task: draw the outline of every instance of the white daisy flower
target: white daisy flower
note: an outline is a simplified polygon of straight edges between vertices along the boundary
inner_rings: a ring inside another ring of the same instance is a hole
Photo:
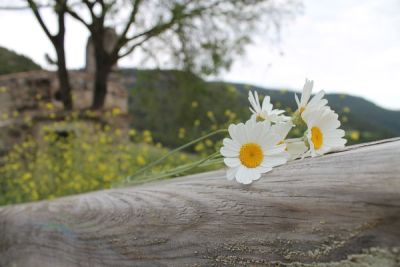
[[[224,163],[228,166],[227,177],[230,180],[236,179],[237,182],[244,184],[250,184],[251,182],[260,178],[262,173],[270,172],[273,167],[287,163],[287,152],[285,152],[285,144],[278,144],[283,138],[271,129],[270,125],[266,123],[259,123],[249,120],[245,124],[241,123],[237,124],[231,124],[228,129],[231,138],[225,138],[220,152],[224,158]]]
[[[308,112],[304,113],[303,119],[307,125],[307,129],[306,134],[307,138],[310,148],[310,153],[312,157],[322,155],[328,152],[343,148],[347,141],[347,140],[343,138],[345,134],[344,130],[338,129],[340,126],[340,122],[338,119],[338,115],[333,111],[324,107],[322,110],[315,110]]]
[[[325,99],[323,99],[325,93],[323,90],[319,91],[310,101],[313,85],[313,81],[311,80],[306,79],[300,101],[296,93],[295,95],[295,99],[298,106],[298,110],[301,115],[302,115],[305,110],[318,109],[319,109],[327,105],[328,101]]]
[[[299,139],[286,139],[287,136],[290,131],[294,125],[292,122],[288,122],[284,123],[279,123],[272,126],[272,130],[276,132],[277,134],[283,138],[278,144],[286,144],[286,151],[288,152],[289,156],[288,161],[294,160],[302,156],[307,150],[307,148],[303,140]]]
[[[255,90],[253,94],[250,90],[248,99],[251,105],[250,110],[253,113],[250,119],[256,122],[260,122],[264,121],[269,123],[274,122],[274,123],[287,121],[291,119],[290,118],[281,114],[285,113],[284,112],[283,110],[273,109],[273,105],[270,101],[270,97],[269,96],[265,96],[261,106],[259,99],[258,94]]]

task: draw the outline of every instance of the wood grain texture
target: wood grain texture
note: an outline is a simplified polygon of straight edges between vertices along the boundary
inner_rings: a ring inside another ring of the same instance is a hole
[[[229,266],[265,266],[279,262],[283,263],[298,262],[305,263],[339,261],[351,254],[357,254],[370,247],[391,248],[400,247],[400,138],[350,147],[343,151],[312,159],[299,160],[277,168],[249,186],[245,186],[226,180],[224,170],[179,178],[130,188],[108,190],[52,200],[0,208],[0,266]]]

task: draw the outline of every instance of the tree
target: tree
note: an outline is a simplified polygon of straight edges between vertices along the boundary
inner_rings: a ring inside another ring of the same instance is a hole
[[[68,13],[74,18],[82,23],[89,30],[94,47],[96,61],[95,84],[92,108],[99,109],[103,107],[107,91],[107,80],[114,64],[120,59],[138,50],[145,53],[149,59],[158,61],[161,56],[177,67],[198,73],[209,74],[216,73],[220,70],[229,68],[235,55],[243,53],[244,47],[252,41],[254,33],[272,26],[278,28],[284,18],[291,15],[296,11],[299,4],[294,0],[277,1],[272,0],[130,0],[79,0],[80,5],[68,6]],[[118,38],[112,49],[105,49],[105,34],[109,26],[117,30]]]
[[[71,93],[71,87],[68,73],[66,65],[65,48],[65,33],[66,29],[65,24],[65,20],[68,0],[50,0],[46,1],[32,0],[22,0],[18,1],[10,1],[7,3],[0,6],[0,10],[23,10],[30,9],[39,23],[41,27],[53,45],[56,52],[57,60],[50,60],[57,65],[57,72],[59,83],[60,100],[62,101],[65,109],[70,110],[73,105]],[[42,18],[40,11],[43,8],[52,8],[56,14],[58,25],[58,30],[56,34],[52,34]]]
[[[73,104],[72,102],[71,87],[69,79],[68,71],[66,66],[65,47],[65,19],[67,8],[67,0],[55,0],[48,5],[52,6],[57,16],[58,26],[58,31],[56,34],[52,34],[47,26],[44,21],[40,13],[39,6],[34,0],[26,0],[35,17],[39,23],[41,27],[53,45],[56,52],[57,58],[56,62],[57,68],[57,73],[59,81],[60,89],[60,95],[65,109],[69,110],[72,109]]]

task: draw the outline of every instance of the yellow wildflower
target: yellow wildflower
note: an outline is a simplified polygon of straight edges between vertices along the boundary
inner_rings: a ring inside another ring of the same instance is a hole
[[[113,116],[117,116],[121,114],[122,112],[120,108],[117,107],[112,109],[112,114]]]
[[[30,173],[24,173],[22,177],[22,180],[25,181],[30,180],[32,178],[32,174]]]
[[[346,106],[346,107],[343,108],[343,112],[346,113],[350,113],[350,108]]]
[[[122,130],[120,129],[115,129],[115,135],[119,137],[122,135]]]
[[[194,108],[197,108],[199,105],[197,101],[192,101],[191,105],[193,109]]]
[[[350,138],[354,141],[358,141],[360,137],[360,132],[358,131],[351,131],[350,136]]]
[[[137,163],[141,166],[145,165],[146,164],[146,160],[145,159],[142,155],[138,155],[136,159]]]
[[[194,147],[196,148],[194,148],[196,152],[200,152],[204,150],[205,148],[204,144],[203,143],[199,143]]]
[[[212,140],[208,139],[206,139],[205,142],[206,146],[211,147],[213,146],[213,144]]]
[[[130,137],[131,136],[132,137],[136,135],[136,130],[134,129],[130,129],[128,133]]]
[[[107,166],[105,164],[101,163],[98,165],[98,171],[101,173],[105,172],[107,170]]]
[[[3,113],[2,115],[2,119],[5,120],[7,120],[9,118],[9,114],[7,113]]]
[[[182,139],[185,137],[186,133],[186,132],[185,128],[179,128],[178,136],[181,140]]]
[[[146,143],[152,143],[153,139],[152,138],[151,132],[149,130],[145,130],[144,132],[143,130],[143,141]]]
[[[51,110],[55,109],[54,108],[54,104],[50,102],[46,103],[46,109]]]

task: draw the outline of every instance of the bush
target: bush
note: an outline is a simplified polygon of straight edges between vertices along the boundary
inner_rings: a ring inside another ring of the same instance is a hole
[[[35,70],[40,70],[41,68],[39,65],[34,62],[29,58],[2,47],[0,47],[0,75],[5,74]]]
[[[237,90],[228,85],[215,85],[211,90],[209,85],[203,80],[188,72],[174,71],[141,71],[137,75],[137,79],[134,86],[131,90],[129,105],[129,113],[133,115],[132,127],[139,129],[150,129],[154,135],[154,139],[164,144],[169,147],[175,147],[187,142],[214,130],[227,128],[228,124],[234,122],[243,121],[249,114],[247,98],[243,98],[239,95]],[[207,143],[199,144],[196,151],[202,150],[202,147],[210,147],[212,142],[214,143],[221,138],[217,137],[207,141]]]
[[[0,162],[0,204],[10,204],[43,199],[47,199],[90,191],[109,188],[113,185],[122,183],[126,177],[135,173],[139,168],[169,152],[160,144],[153,144],[151,132],[145,131],[139,133],[132,129],[128,132],[130,137],[124,139],[121,129],[113,129],[108,126],[97,125],[90,127],[86,124],[78,121],[72,122],[63,121],[50,124],[42,128],[40,136],[35,139],[29,135],[21,144],[16,144],[10,152],[2,158],[3,166]],[[184,153],[177,153],[161,165],[154,168],[154,172],[172,168],[185,163],[198,159],[198,156]],[[71,129],[67,131],[55,131],[55,129]],[[138,178],[132,182],[137,183],[143,182]]]

